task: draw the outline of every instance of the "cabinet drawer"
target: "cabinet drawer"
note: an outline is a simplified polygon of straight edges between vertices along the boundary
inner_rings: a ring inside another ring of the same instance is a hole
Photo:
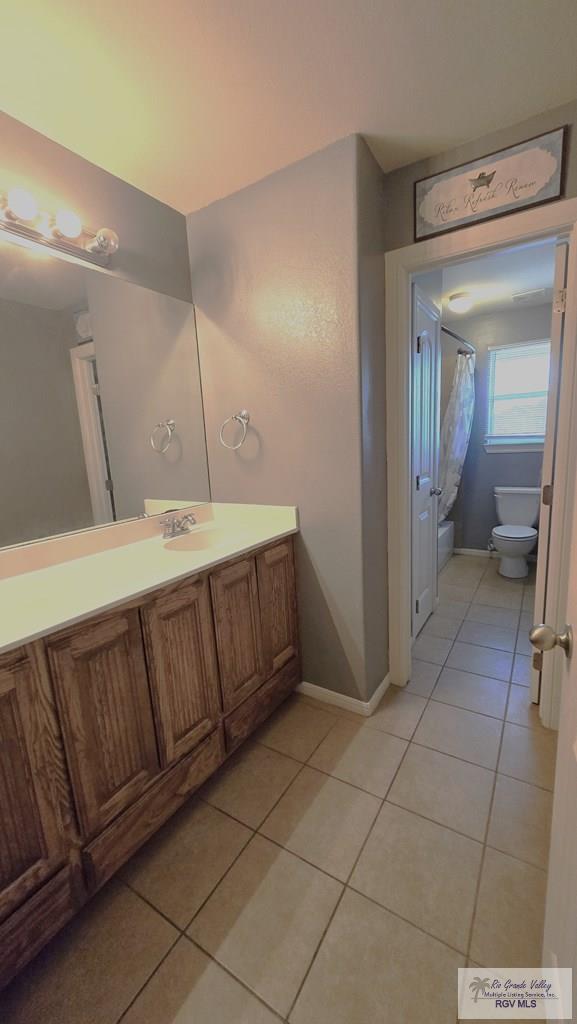
[[[243,704],[225,718],[225,733],[227,752],[229,753],[237,747],[263,722],[269,717],[276,708],[291,692],[299,682],[299,663],[297,658],[288,663],[274,676],[265,683],[253,694],[246,699]]]
[[[238,561],[211,574],[211,586],[223,704],[225,712],[232,710],[261,685],[265,677],[262,635],[255,558],[247,558]]]
[[[197,577],[161,594],[141,609],[151,690],[162,765],[166,767],[188,753],[217,726],[221,711],[219,682],[209,584],[206,577]]]
[[[0,989],[6,986],[10,981],[76,913],[81,902],[78,898],[78,893],[73,884],[72,869],[64,868],[31,897],[0,926]]]
[[[191,753],[168,771],[127,811],[113,823],[83,851],[83,861],[90,890],[94,891],[116,872],[143,843],[148,840],[197,788],[217,769],[224,759],[224,740],[221,726]]]
[[[158,756],[138,608],[129,608],[73,628],[48,639],[47,647],[58,703],[65,747],[79,821],[84,838],[99,832],[139,796],[159,770]]]

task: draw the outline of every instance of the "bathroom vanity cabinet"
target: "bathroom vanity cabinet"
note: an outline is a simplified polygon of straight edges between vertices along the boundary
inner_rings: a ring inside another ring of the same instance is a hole
[[[293,689],[300,679],[293,541],[290,537],[152,593],[143,598],[50,635],[0,657],[0,988],[19,971],[84,903],[228,757]]]

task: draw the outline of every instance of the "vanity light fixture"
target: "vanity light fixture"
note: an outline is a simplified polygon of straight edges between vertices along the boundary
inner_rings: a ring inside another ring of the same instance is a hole
[[[473,307],[473,296],[467,291],[451,294],[448,300],[448,306],[451,311],[457,313],[466,313]]]
[[[95,231],[84,226],[80,217],[72,210],[60,209],[54,214],[40,209],[34,196],[23,188],[13,187],[6,193],[0,193],[0,233],[16,236],[29,244],[55,249],[72,256],[103,266],[107,265],[109,257],[119,250],[119,238],[116,232],[109,228],[101,228]]]

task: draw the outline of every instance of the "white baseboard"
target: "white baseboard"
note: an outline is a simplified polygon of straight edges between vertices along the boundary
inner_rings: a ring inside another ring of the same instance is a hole
[[[390,683],[390,678],[388,673],[374,692],[369,701],[365,702],[355,698],[303,681],[295,688],[298,692],[322,702],[351,711],[365,717],[369,717],[374,713]]]
[[[490,551],[487,549],[458,548],[457,548],[453,548],[453,554],[467,555],[485,557],[489,558],[494,556],[494,552]]]

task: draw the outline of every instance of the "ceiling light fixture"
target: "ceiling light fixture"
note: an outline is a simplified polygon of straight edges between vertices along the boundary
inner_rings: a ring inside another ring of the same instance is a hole
[[[55,214],[39,209],[37,201],[31,193],[21,187],[13,187],[6,193],[0,193],[0,234],[12,236],[13,240],[25,240],[30,245],[40,246],[44,249],[54,249],[71,256],[103,266],[107,265],[110,256],[117,252],[119,247],[119,238],[116,232],[109,228],[101,228],[95,231],[84,226],[81,219],[77,213],[68,209],[59,209]]]
[[[459,292],[451,295],[448,300],[448,307],[453,312],[462,314],[468,312],[473,307],[473,298],[469,292]]]

